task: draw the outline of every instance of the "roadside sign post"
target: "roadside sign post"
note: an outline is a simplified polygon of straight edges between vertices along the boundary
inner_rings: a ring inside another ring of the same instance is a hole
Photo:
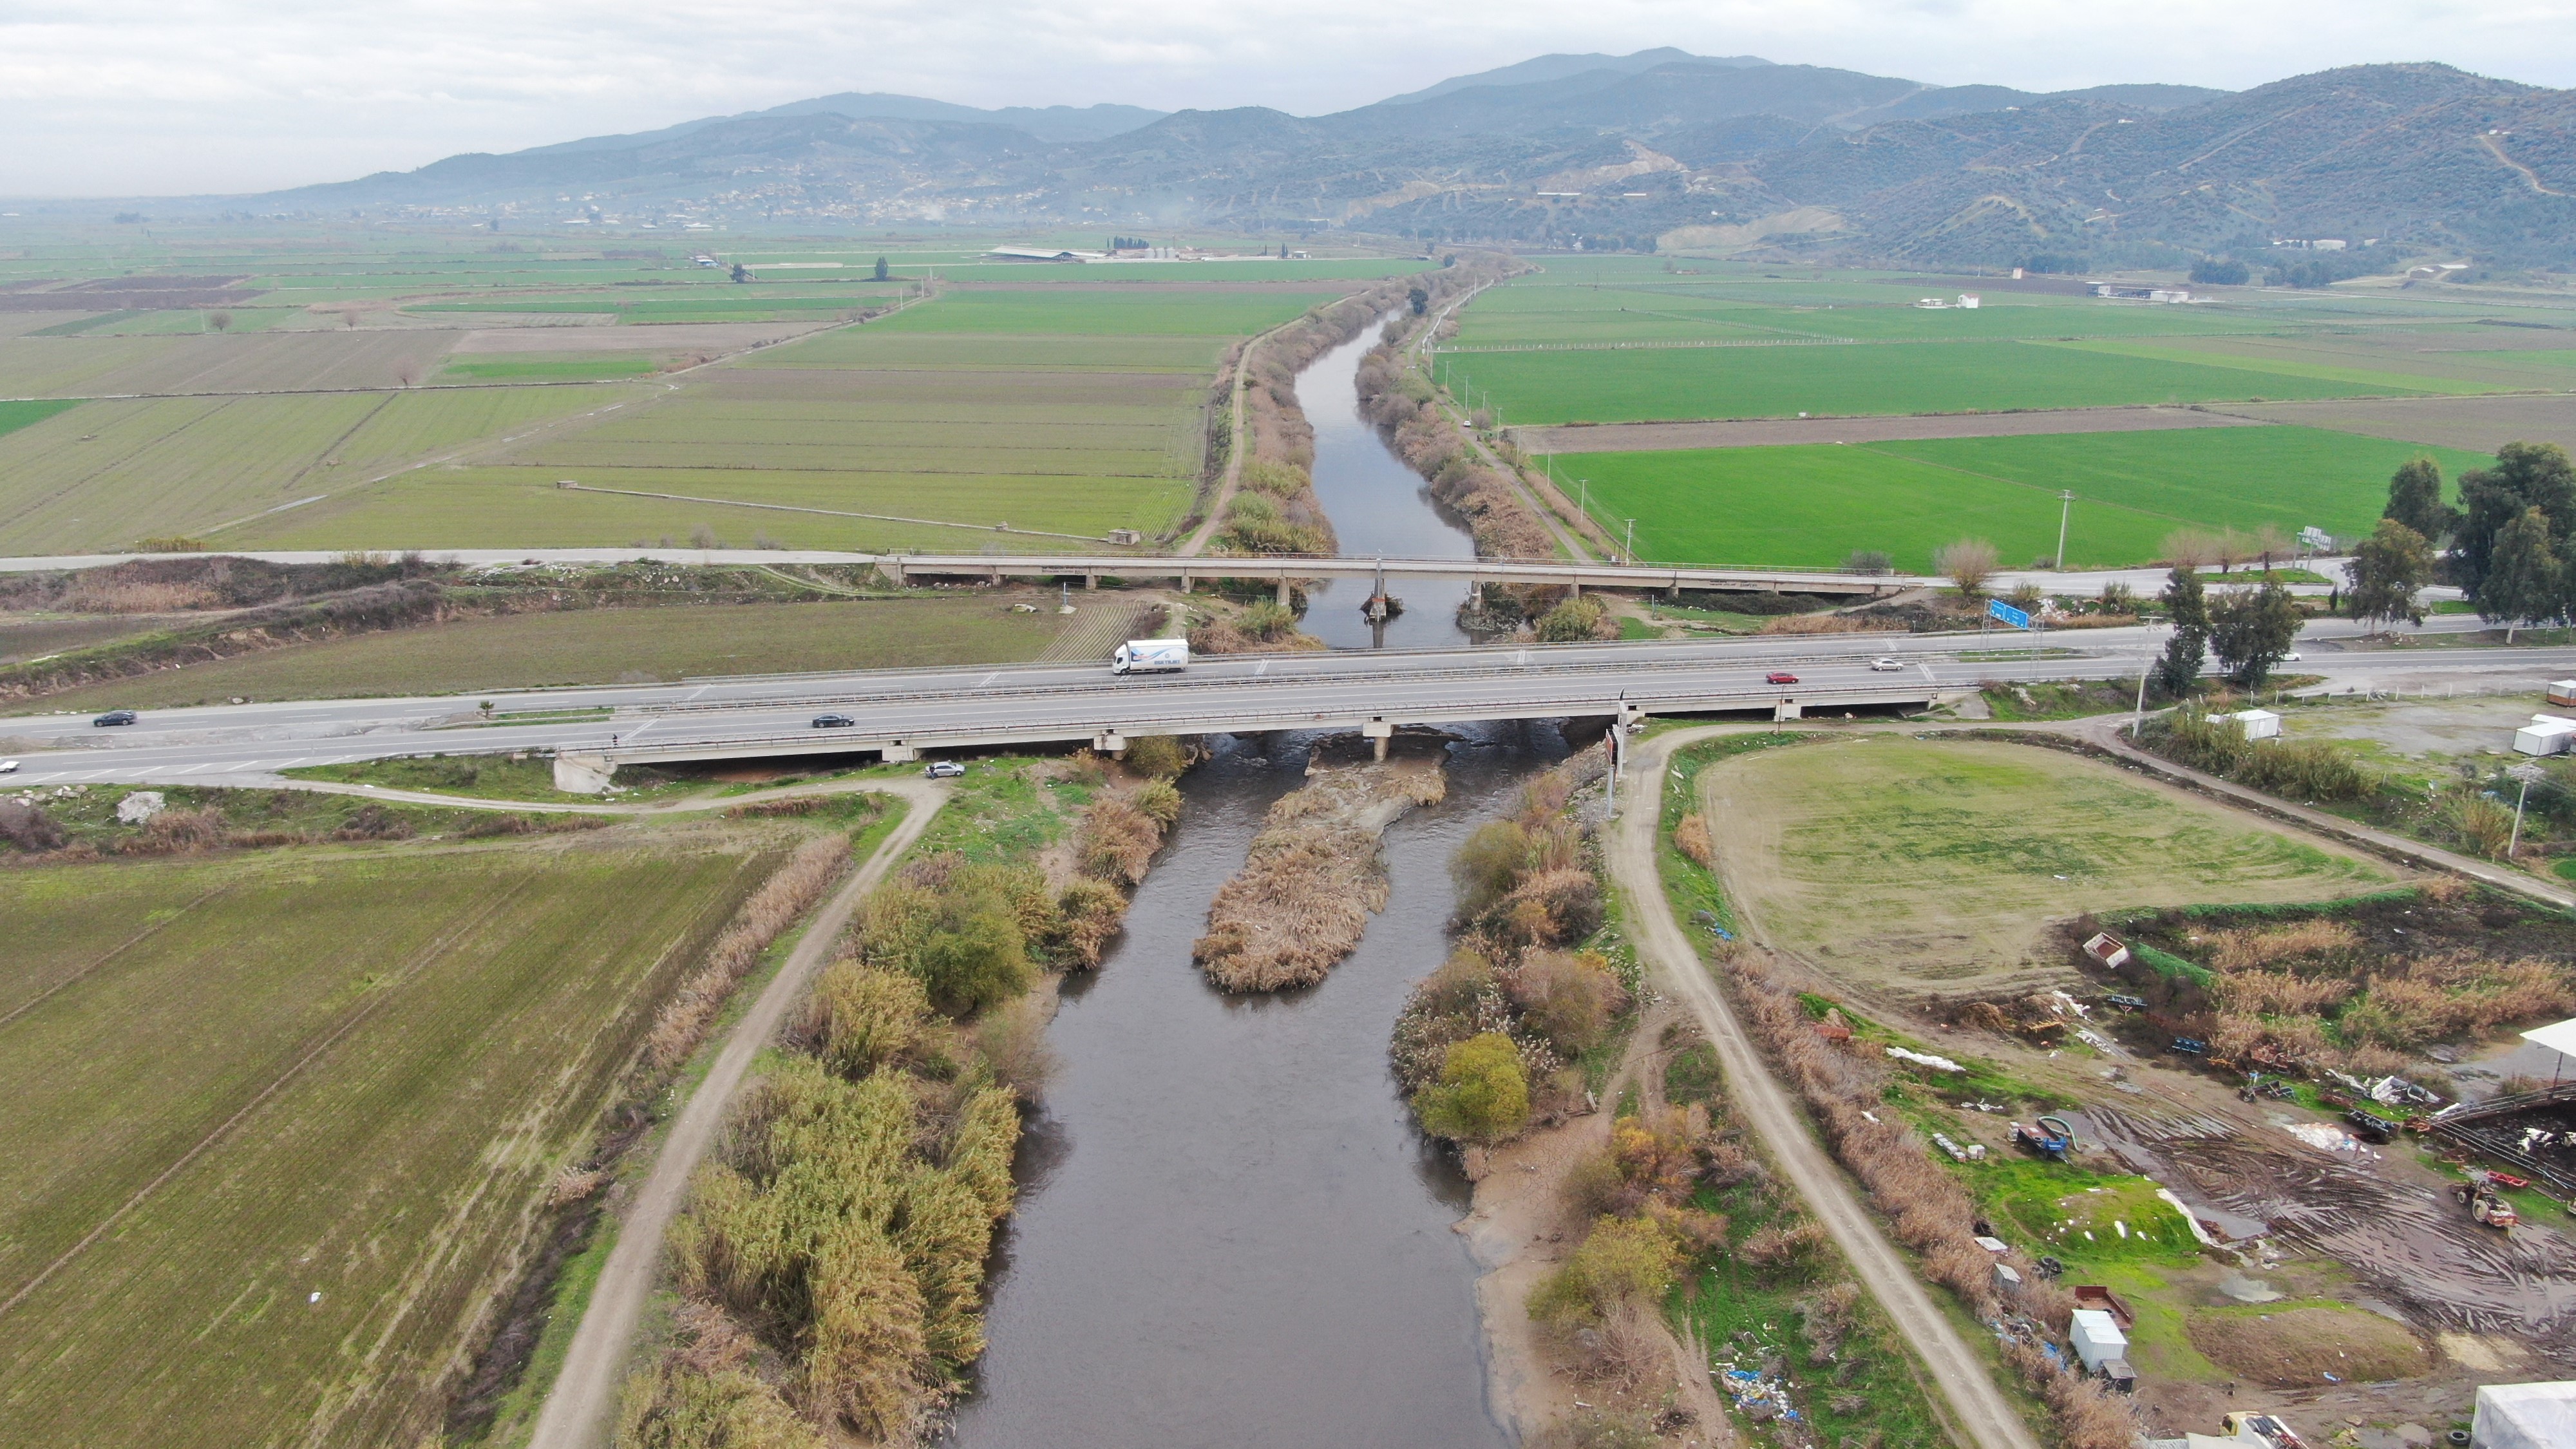
[[[2519,787],[2514,822],[2510,835],[2506,857],[2509,862],[2515,856],[2529,790],[2534,781],[2543,777],[2543,772],[2535,765],[2526,763],[2512,766],[2507,773],[2519,782]]]

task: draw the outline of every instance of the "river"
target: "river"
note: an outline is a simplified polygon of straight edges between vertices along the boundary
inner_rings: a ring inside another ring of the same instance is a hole
[[[1388,1035],[1411,986],[1443,959],[1452,893],[1446,865],[1464,834],[1503,807],[1532,769],[1564,753],[1547,726],[1482,726],[1450,751],[1450,798],[1395,825],[1386,838],[1392,897],[1354,955],[1317,988],[1233,997],[1208,987],[1189,957],[1215,891],[1240,864],[1269,804],[1301,781],[1308,736],[1216,737],[1217,756],[1184,779],[1185,809],[1173,842],[1135,897],[1125,932],[1094,976],[1069,978],[1049,1040],[1062,1065],[1020,1154],[1021,1200],[1000,1244],[988,1318],[990,1344],[952,1433],[963,1449],[1309,1449],[1317,1443],[1491,1449],[1510,1440],[1489,1414],[1473,1261],[1453,1228],[1469,1197],[1452,1161],[1415,1132],[1386,1063]],[[1351,377],[1373,334],[1322,357],[1300,380],[1300,398],[1317,431],[1316,485],[1348,553],[1472,557],[1472,544],[1356,415]],[[1385,644],[1463,644],[1453,620],[1461,589],[1435,599],[1416,585]],[[1304,626],[1340,647],[1368,647],[1363,584],[1319,590]]]

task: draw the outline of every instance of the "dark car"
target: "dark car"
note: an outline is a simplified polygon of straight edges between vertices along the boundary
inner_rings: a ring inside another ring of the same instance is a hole
[[[135,724],[138,719],[137,713],[129,709],[116,709],[94,718],[93,725],[102,727],[109,726],[126,726]]]
[[[2365,1110],[2355,1109],[2346,1114],[2344,1120],[2357,1136],[2370,1143],[2388,1143],[2401,1128],[2401,1124],[2391,1122]]]
[[[811,727],[819,729],[836,728],[847,728],[855,726],[855,720],[848,716],[837,714],[823,714],[812,718]]]
[[[1766,682],[1773,685],[1793,685],[1799,683],[1799,677],[1792,673],[1784,671],[1772,671],[1766,677]]]

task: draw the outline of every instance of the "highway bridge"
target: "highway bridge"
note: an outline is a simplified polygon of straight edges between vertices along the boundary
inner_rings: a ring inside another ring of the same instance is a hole
[[[1739,712],[1780,719],[1852,709],[1914,706],[1986,682],[2132,678],[2162,644],[2161,630],[2126,629],[2060,634],[2039,652],[1961,636],[1847,635],[1419,651],[1362,651],[1201,659],[1184,674],[1114,678],[1101,662],[731,678],[421,698],[271,702],[146,712],[131,728],[95,728],[88,713],[0,717],[0,751],[23,761],[8,787],[90,782],[242,784],[289,768],[411,755],[525,752],[554,756],[567,788],[599,789],[622,764],[829,754],[913,759],[924,752],[1077,741],[1112,748],[1142,734],[1346,730],[1384,737],[1404,724]],[[2425,689],[2502,680],[2531,684],[2576,673],[2576,649],[2457,648],[2341,653],[2327,633],[2356,631],[2347,621],[2320,621],[2301,644],[2312,651],[2296,668],[2344,687]],[[850,717],[848,728],[812,728],[823,713]],[[1771,685],[1772,672],[1797,675],[1796,685]]]

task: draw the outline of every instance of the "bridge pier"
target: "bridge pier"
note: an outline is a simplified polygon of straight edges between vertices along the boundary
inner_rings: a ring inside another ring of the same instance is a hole
[[[553,759],[554,788],[565,793],[604,794],[612,782],[617,763],[603,752],[558,752]]]
[[[1127,746],[1127,739],[1118,731],[1104,731],[1094,736],[1093,747],[1097,752],[1115,755],[1122,755]]]
[[[1277,579],[1275,601],[1279,607],[1285,608],[1291,605],[1291,581],[1283,570]]]
[[[880,561],[880,570],[889,571],[893,585],[898,588],[908,587],[909,571],[903,559],[899,557]]]
[[[1382,763],[1387,757],[1394,726],[1381,719],[1363,722],[1361,734],[1372,742],[1374,759]]]
[[[1096,570],[1085,573],[1086,590],[1097,590],[1100,585],[1100,575]]]
[[[918,749],[899,740],[886,742],[880,751],[881,761],[887,763],[909,762],[918,758]]]
[[[1775,705],[1774,722],[1796,721],[1802,718],[1802,707],[1796,699],[1783,698]]]

